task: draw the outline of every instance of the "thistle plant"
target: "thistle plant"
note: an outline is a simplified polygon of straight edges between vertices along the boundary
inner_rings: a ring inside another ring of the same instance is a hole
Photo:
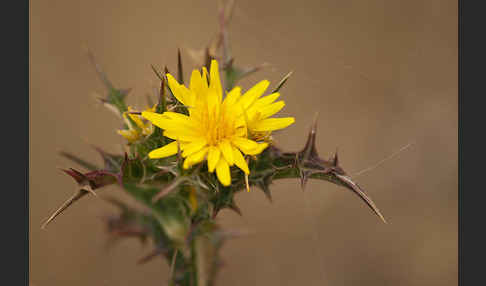
[[[99,190],[108,185],[117,185],[146,207],[141,211],[113,198],[102,198],[120,208],[120,214],[107,220],[108,230],[117,237],[135,237],[153,242],[154,250],[149,256],[142,258],[140,262],[145,262],[156,256],[163,256],[170,266],[169,281],[170,285],[214,285],[217,272],[220,268],[219,251],[223,243],[236,234],[220,227],[216,220],[220,210],[229,209],[241,215],[241,211],[235,201],[235,194],[241,191],[260,190],[271,200],[271,185],[274,180],[289,178],[300,179],[302,190],[309,179],[323,180],[343,187],[353,192],[385,223],[384,218],[373,202],[365,193],[346,173],[340,165],[337,153],[329,161],[320,157],[316,149],[316,121],[312,124],[304,147],[298,152],[287,152],[278,148],[272,138],[272,132],[284,129],[296,121],[293,117],[277,117],[279,111],[286,105],[280,92],[290,75],[286,76],[271,90],[269,81],[261,80],[244,92],[237,82],[260,67],[245,69],[236,66],[230,50],[227,27],[230,19],[231,5],[220,8],[220,32],[216,41],[199,53],[200,67],[192,71],[188,82],[185,81],[181,53],[178,53],[178,66],[174,75],[166,67],[163,72],[151,66],[160,83],[155,104],[139,107],[128,106],[126,102],[127,91],[115,87],[97,63],[92,53],[87,53],[109,93],[101,100],[104,105],[122,118],[122,127],[118,131],[127,146],[125,154],[112,154],[96,147],[105,164],[101,168],[65,151],[61,154],[87,170],[82,172],[72,168],[64,170],[79,186],[78,191],[50,216],[43,228],[72,204],[88,194],[96,195]]]

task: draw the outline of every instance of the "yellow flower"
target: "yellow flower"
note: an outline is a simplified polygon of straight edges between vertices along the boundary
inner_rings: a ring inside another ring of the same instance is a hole
[[[123,117],[129,129],[121,130],[116,131],[121,135],[131,143],[132,143],[144,137],[152,134],[154,129],[152,123],[148,121],[143,120],[143,119],[140,115],[127,113],[134,111],[129,105],[128,112],[123,112]],[[147,108],[146,111],[151,112],[155,112],[156,104],[151,108]],[[133,126],[133,121],[137,127]],[[129,117],[132,121],[128,120]]]
[[[260,97],[268,87],[269,82],[265,80],[254,86],[255,92],[250,92],[251,88],[239,101],[244,110],[244,114],[250,138],[257,141],[266,140],[272,131],[285,128],[295,122],[294,117],[278,118],[268,118],[280,111],[285,105],[284,101],[276,101],[280,95],[278,92],[260,98]]]
[[[168,73],[167,77],[169,86],[176,99],[189,109],[189,116],[173,112],[165,112],[161,114],[148,111],[141,112],[143,117],[164,130],[163,136],[177,140],[149,153],[149,158],[163,158],[177,154],[179,147],[182,155],[185,159],[183,167],[187,169],[196,164],[206,160],[210,172],[216,171],[216,175],[221,183],[226,186],[231,184],[230,166],[235,165],[248,175],[249,172],[248,166],[243,155],[256,155],[262,152],[269,144],[265,142],[258,142],[248,137],[249,132],[270,132],[274,130],[284,128],[294,122],[293,118],[271,119],[267,118],[280,110],[272,105],[276,98],[275,94],[259,99],[269,85],[267,80],[261,81],[241,96],[241,87],[236,87],[228,92],[223,101],[223,92],[220,79],[217,60],[212,60],[209,74],[210,80],[208,84],[208,72],[204,67],[202,74],[197,70],[192,71],[189,88],[180,84]],[[251,119],[252,129],[248,129],[247,119]]]

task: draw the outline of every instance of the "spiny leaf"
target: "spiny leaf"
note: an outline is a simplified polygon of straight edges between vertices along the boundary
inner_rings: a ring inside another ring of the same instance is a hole
[[[80,187],[84,187],[89,186],[94,190],[105,186],[110,185],[118,181],[119,177],[119,174],[112,173],[108,171],[103,170],[99,170],[91,171],[87,173],[82,173],[72,168],[68,170],[62,170],[66,173],[72,177],[77,182]]]
[[[99,170],[86,173],[82,173],[72,168],[68,170],[62,170],[67,174],[71,176],[77,183],[80,189],[71,197],[64,203],[45,221],[41,227],[43,229],[75,202],[85,196],[86,194],[91,193],[95,194],[93,190],[112,184],[116,182],[118,178],[117,174],[110,173],[106,171]]]
[[[263,185],[268,186],[272,179],[293,178],[301,178],[301,187],[305,187],[307,180],[311,178],[325,180],[344,187],[351,191],[360,197],[367,205],[382,221],[386,223],[384,217],[369,196],[348,176],[339,164],[337,153],[336,151],[335,157],[328,161],[320,158],[316,149],[316,141],[317,119],[315,119],[310,131],[304,148],[298,152],[283,152],[275,146],[270,146],[260,155],[258,160],[251,162],[250,167],[252,173],[250,177],[250,183],[259,185],[264,174],[269,171],[268,162],[271,162],[271,175],[267,176],[268,182]],[[243,189],[243,181],[238,185]]]

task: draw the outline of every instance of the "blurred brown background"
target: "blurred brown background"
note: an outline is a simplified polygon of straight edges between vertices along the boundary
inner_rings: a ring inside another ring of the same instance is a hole
[[[457,2],[440,0],[416,1],[335,1],[238,1],[230,31],[236,62],[248,66],[268,62],[273,66],[240,83],[246,88],[263,77],[275,83],[291,69],[295,72],[282,91],[287,106],[282,114],[295,116],[298,121],[286,131],[275,135],[281,147],[290,150],[301,149],[315,111],[319,111],[318,146],[321,154],[328,158],[338,147],[343,168],[351,175],[372,165],[410,143],[415,144],[390,160],[357,178],[389,220],[389,225],[382,224],[359,199],[347,191],[325,182],[310,182],[304,194],[297,180],[280,181],[273,186],[274,204],[269,203],[261,191],[243,192],[236,197],[245,216],[224,211],[219,219],[223,226],[251,231],[249,236],[230,241],[223,248],[225,265],[218,279],[220,285],[457,285]],[[120,121],[96,102],[94,92],[103,93],[104,89],[84,53],[83,46],[90,47],[114,83],[120,87],[133,87],[129,102],[143,108],[145,96],[157,82],[150,65],[176,67],[176,48],[201,48],[217,30],[217,1],[124,1],[32,0],[30,10],[30,64],[30,281],[35,286],[71,285],[165,285],[168,269],[165,261],[157,259],[143,266],[136,266],[136,260],[151,251],[134,240],[126,240],[106,251],[107,236],[100,217],[117,211],[98,198],[90,197],[79,202],[44,231],[39,228],[44,218],[74,192],[76,185],[56,168],[76,166],[56,153],[62,149],[99,162],[98,156],[86,143],[92,143],[116,153],[124,141],[115,133]],[[112,187],[99,194],[125,197],[121,190]],[[184,51],[186,73],[194,66]]]

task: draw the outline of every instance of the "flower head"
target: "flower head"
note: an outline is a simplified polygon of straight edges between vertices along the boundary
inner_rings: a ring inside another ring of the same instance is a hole
[[[176,141],[149,152],[149,158],[162,158],[177,154],[179,147],[182,155],[185,159],[183,166],[186,169],[207,159],[208,172],[215,172],[220,182],[226,186],[231,184],[230,166],[235,165],[248,175],[250,171],[243,155],[256,155],[260,153],[267,147],[268,143],[253,135],[259,132],[269,133],[274,130],[284,128],[293,123],[294,118],[272,119],[267,118],[277,112],[283,107],[282,102],[275,106],[274,102],[279,94],[273,94],[260,99],[269,84],[266,80],[261,81],[242,95],[240,87],[236,87],[227,93],[224,99],[219,73],[217,60],[212,60],[208,79],[208,73],[206,69],[202,68],[202,74],[197,70],[192,71],[189,88],[178,83],[171,74],[167,74],[168,84],[173,94],[179,102],[188,108],[189,115],[173,112],[165,112],[161,114],[148,111],[142,112],[142,116],[165,131],[163,135]]]
[[[120,130],[116,131],[121,135],[131,143],[132,143],[144,137],[152,134],[154,129],[151,122],[143,119],[141,115],[133,114],[129,113],[134,111],[129,105],[128,111],[123,113],[123,118],[129,129]],[[152,106],[154,107],[150,107],[145,110],[151,112],[155,112],[156,105]]]

